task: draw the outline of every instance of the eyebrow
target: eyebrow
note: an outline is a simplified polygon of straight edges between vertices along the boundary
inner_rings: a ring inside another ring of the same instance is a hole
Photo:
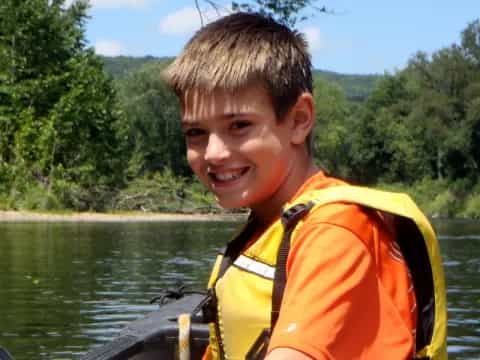
[[[193,119],[191,120],[183,120],[182,118],[181,123],[181,127],[190,126],[192,126],[198,124],[199,122]]]
[[[228,120],[237,117],[250,116],[254,113],[244,112],[229,112],[218,116],[218,118],[224,120]],[[189,126],[194,126],[200,123],[201,122],[193,118],[191,119],[182,119],[181,121],[181,125],[182,127]]]

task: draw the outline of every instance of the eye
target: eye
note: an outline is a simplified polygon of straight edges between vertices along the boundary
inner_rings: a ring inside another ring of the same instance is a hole
[[[200,128],[188,128],[183,131],[185,137],[188,138],[192,138],[190,139],[196,138],[205,134],[206,133],[205,130],[204,130]]]
[[[244,129],[252,125],[252,124],[250,121],[246,120],[236,120],[231,123],[230,128],[235,131],[239,131]]]

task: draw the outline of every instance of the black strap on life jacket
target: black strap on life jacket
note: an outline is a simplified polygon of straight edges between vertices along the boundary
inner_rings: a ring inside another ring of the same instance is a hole
[[[206,298],[195,308],[202,311],[204,323],[215,323],[215,330],[218,342],[220,359],[225,359],[225,353],[220,332],[217,305],[217,297],[215,291],[215,284],[226,272],[243,250],[248,242],[256,231],[256,222],[253,216],[250,216],[246,224],[242,228],[224,248],[220,250],[220,254],[222,254],[222,263],[221,261],[219,272],[212,287],[208,289]]]
[[[308,203],[295,205],[284,212],[281,217],[282,224],[284,228],[284,233],[277,255],[272,296],[271,325],[270,332],[272,332],[277,321],[284,292],[287,278],[286,273],[286,265],[290,248],[290,241],[292,233],[300,220],[307,214],[314,204],[310,202]]]
[[[265,358],[267,352],[268,346],[270,339],[270,329],[264,329],[249,350],[245,356],[245,360],[261,360]]]
[[[294,206],[283,212],[281,219],[283,227],[283,236],[277,253],[274,279],[273,283],[272,296],[271,316],[270,329],[264,329],[260,335],[256,340],[246,355],[245,360],[260,360],[265,358],[267,352],[271,334],[278,319],[282,299],[286,283],[286,264],[290,247],[290,241],[292,233],[300,220],[307,214],[314,204],[310,202],[306,204],[299,204]]]
[[[433,335],[435,303],[434,293],[433,276],[426,245],[422,235],[415,223],[411,220],[394,214],[394,227],[396,234],[396,239],[412,276],[418,307],[416,343],[416,349],[420,350],[430,343]],[[265,355],[268,345],[270,336],[277,322],[286,282],[286,268],[292,233],[300,220],[310,211],[314,204],[312,202],[305,204],[298,204],[283,213],[281,219],[284,229],[283,237],[278,251],[272,296],[271,328],[263,333],[250,350],[248,359],[262,359]],[[217,280],[221,278],[229,267],[239,255],[255,232],[256,228],[253,218],[249,220],[242,231],[227,245]],[[215,298],[215,294],[211,292],[210,296]],[[423,360],[430,360],[426,356]]]
[[[262,360],[266,355],[270,340],[270,336],[277,321],[284,291],[286,283],[286,264],[290,247],[290,239],[293,231],[298,223],[308,212],[313,207],[313,203],[295,205],[282,213],[281,219],[283,227],[283,236],[277,253],[275,273],[274,277],[272,293],[272,300],[271,321],[269,329],[264,329],[249,350],[245,357],[245,360]]]
[[[240,254],[254,234],[256,230],[256,221],[254,217],[250,216],[247,222],[237,234],[233,238],[221,252],[223,256],[222,262],[220,266],[219,273],[215,282],[215,283],[224,275],[227,270],[234,262]]]
[[[198,306],[203,309],[204,319],[205,322],[213,322],[214,318],[212,314],[216,313],[216,297],[214,289],[216,283],[225,273],[234,262],[246,245],[249,240],[253,235],[255,231],[255,221],[251,215],[247,222],[225,247],[221,248],[218,254],[222,255],[222,261],[220,265],[219,272],[212,287],[208,290],[206,299]]]
[[[420,231],[414,222],[410,219],[398,216],[396,216],[395,220],[396,240],[403,256],[412,275],[412,279],[414,287],[417,305],[417,314],[416,349],[420,351],[432,341],[435,318],[435,300],[433,275],[426,244]]]
[[[411,273],[417,302],[417,318],[416,349],[420,350],[431,343],[435,318],[435,304],[433,275],[428,253],[423,236],[415,223],[410,219],[393,214],[387,214],[393,216],[396,239],[404,258]],[[272,333],[278,317],[286,283],[286,273],[288,253],[290,248],[291,236],[298,222],[306,215],[314,204],[306,205],[299,204],[285,212],[282,218],[285,232],[277,256],[274,287],[272,297],[272,312],[270,333]],[[422,357],[415,360],[429,360],[431,357]]]

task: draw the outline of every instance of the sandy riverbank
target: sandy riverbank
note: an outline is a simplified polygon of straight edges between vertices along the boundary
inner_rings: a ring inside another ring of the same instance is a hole
[[[92,213],[90,212],[58,214],[52,213],[41,213],[25,211],[0,211],[0,222],[149,222],[172,221],[232,221],[245,219],[246,215],[238,214],[178,214],[156,213],[143,213],[139,212],[125,213]]]

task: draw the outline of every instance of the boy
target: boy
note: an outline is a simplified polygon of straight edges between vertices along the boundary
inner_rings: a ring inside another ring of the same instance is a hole
[[[378,196],[365,190],[350,191],[342,181],[328,177],[314,165],[310,152],[310,145],[315,118],[310,57],[303,37],[271,19],[255,14],[237,13],[218,20],[204,27],[192,38],[178,58],[164,73],[164,77],[180,99],[182,114],[182,127],[186,140],[188,161],[195,174],[215,195],[220,205],[226,208],[251,208],[249,222],[216,263],[209,283],[210,303],[211,340],[205,359],[371,359],[412,359],[417,350],[427,351],[427,355],[445,354],[444,331],[436,330],[432,338],[440,344],[431,349],[432,333],[423,331],[417,339],[418,324],[416,295],[408,267],[397,242],[396,217],[391,218],[362,198]],[[436,321],[442,321],[443,283],[440,265],[434,264],[433,278],[437,281],[426,302],[421,293],[422,308],[434,313]],[[431,268],[429,256],[425,256],[419,266]],[[445,330],[443,322],[435,328]]]

